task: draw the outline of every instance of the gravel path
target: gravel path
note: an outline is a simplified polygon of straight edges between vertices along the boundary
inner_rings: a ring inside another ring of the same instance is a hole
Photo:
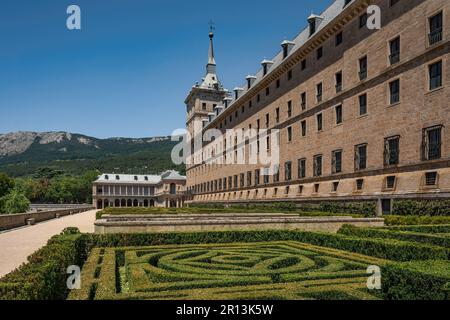
[[[60,233],[65,227],[78,227],[81,232],[94,232],[94,223],[96,210],[86,212],[51,220],[30,226],[0,233],[0,277],[12,271],[26,261],[26,258],[31,254],[46,244],[49,238]]]

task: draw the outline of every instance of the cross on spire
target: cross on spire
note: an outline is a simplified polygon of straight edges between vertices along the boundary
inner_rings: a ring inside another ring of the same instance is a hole
[[[209,21],[210,35],[211,33],[212,35],[215,30],[215,24],[212,19]]]

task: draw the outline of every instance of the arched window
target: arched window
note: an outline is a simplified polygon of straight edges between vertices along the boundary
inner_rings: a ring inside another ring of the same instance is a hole
[[[116,207],[120,207],[120,201],[121,200],[117,199],[116,198],[114,206]]]
[[[146,198],[143,203],[144,205],[144,207],[148,207],[149,205],[148,201]]]
[[[138,207],[139,204],[137,199],[136,198],[133,202],[133,207]]]
[[[150,201],[150,207],[154,207],[155,206],[155,202],[152,198]]]
[[[121,201],[121,207],[126,207],[126,201],[127,200],[123,199]]]
[[[127,201],[127,207],[132,207],[132,201],[133,200],[129,199]]]

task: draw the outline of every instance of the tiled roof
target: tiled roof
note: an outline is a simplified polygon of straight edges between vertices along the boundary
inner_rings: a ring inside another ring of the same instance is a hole
[[[233,96],[228,106],[228,108],[232,106],[237,100],[248,92],[252,88],[260,82],[269,75],[274,70],[286,60],[283,56],[283,50],[281,50],[274,58],[270,59],[264,59],[262,63],[267,62],[273,63],[266,75],[265,75],[262,67],[255,75],[256,79],[254,80],[250,89],[245,85],[237,86],[244,88],[239,94],[238,99]],[[345,0],[336,0],[322,13],[319,15],[314,15],[314,16],[323,18],[319,25],[316,26],[315,34],[322,30],[346,8],[350,6],[355,0],[350,1],[346,6],[345,4]],[[293,45],[293,46],[288,55],[288,57],[295,53],[295,52],[303,47],[308,41],[311,37],[309,33],[309,28],[308,26],[303,29],[303,31],[291,41],[283,41],[283,43],[289,43]]]
[[[94,182],[105,183],[123,183],[128,184],[126,183],[133,184],[158,184],[165,180],[186,180],[186,177],[181,175],[175,171],[166,171],[160,175],[141,175],[119,174],[111,174],[107,173],[100,175],[98,179]]]

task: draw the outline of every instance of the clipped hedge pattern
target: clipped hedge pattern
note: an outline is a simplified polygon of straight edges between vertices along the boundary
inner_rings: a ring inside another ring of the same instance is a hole
[[[70,294],[70,299],[195,299],[212,299],[216,300],[231,299],[302,299],[307,298],[376,299],[366,289],[367,276],[366,271],[368,265],[385,263],[385,261],[350,253],[290,241],[282,242],[243,243],[198,245],[156,246],[148,247],[106,248],[104,253],[97,249],[93,251],[83,271],[84,287],[81,291]],[[119,259],[114,254],[120,254]],[[117,269],[113,268],[117,262]]]
[[[390,263],[382,266],[382,289],[384,298],[391,300],[450,300],[450,291],[447,289],[450,288],[450,261],[446,260],[440,260],[436,261],[431,260],[429,261],[418,261],[402,263]]]
[[[348,251],[347,255],[361,254],[373,257],[374,261],[380,261],[377,258],[401,261],[433,259],[434,260],[444,260],[449,258],[450,249],[431,245],[408,242],[395,239],[379,239],[361,238],[340,234],[332,234],[309,232],[275,230],[277,231],[237,231],[215,232],[184,233],[140,234],[108,234],[104,235],[88,234],[74,234],[74,230],[68,230],[68,234],[64,234],[50,239],[47,245],[29,257],[29,262],[0,280],[0,299],[64,299],[67,295],[66,281],[67,277],[66,268],[70,265],[83,265],[93,248],[114,247],[169,245],[211,244],[265,242],[278,241],[293,241],[322,247],[322,251],[331,248]],[[112,264],[104,264],[106,260],[106,253],[99,253],[99,260],[87,262],[87,266],[92,265],[91,269],[96,275],[103,279],[102,270],[112,269]],[[109,287],[93,285],[88,291],[93,297],[98,290],[106,290],[105,296],[114,291],[113,287],[118,286],[110,272],[106,278],[105,283],[109,283]],[[127,257],[116,253],[117,265],[124,265]]]
[[[412,216],[410,215],[425,216],[425,215],[432,216],[450,216],[450,200],[395,200],[393,206],[393,214],[395,215]]]
[[[81,239],[81,234],[69,235],[64,235],[52,237],[45,246],[34,253],[28,258],[28,262],[4,277],[0,279],[0,299],[42,300],[51,299],[65,299],[68,293],[66,282],[67,276],[66,271],[68,266],[73,265],[77,265],[82,266],[84,260],[86,251],[83,246],[83,242],[77,241]]]
[[[421,225],[431,225],[450,224],[450,216],[384,216],[385,221],[385,225],[390,226],[400,226]]]
[[[422,243],[426,243],[439,246],[450,248],[450,236],[441,235],[443,236],[438,235],[420,232],[416,232],[406,231],[391,229],[381,229],[363,228],[359,228],[352,226],[348,225],[344,225],[337,233],[342,234],[349,236],[368,238],[395,239],[406,241],[410,241]]]

